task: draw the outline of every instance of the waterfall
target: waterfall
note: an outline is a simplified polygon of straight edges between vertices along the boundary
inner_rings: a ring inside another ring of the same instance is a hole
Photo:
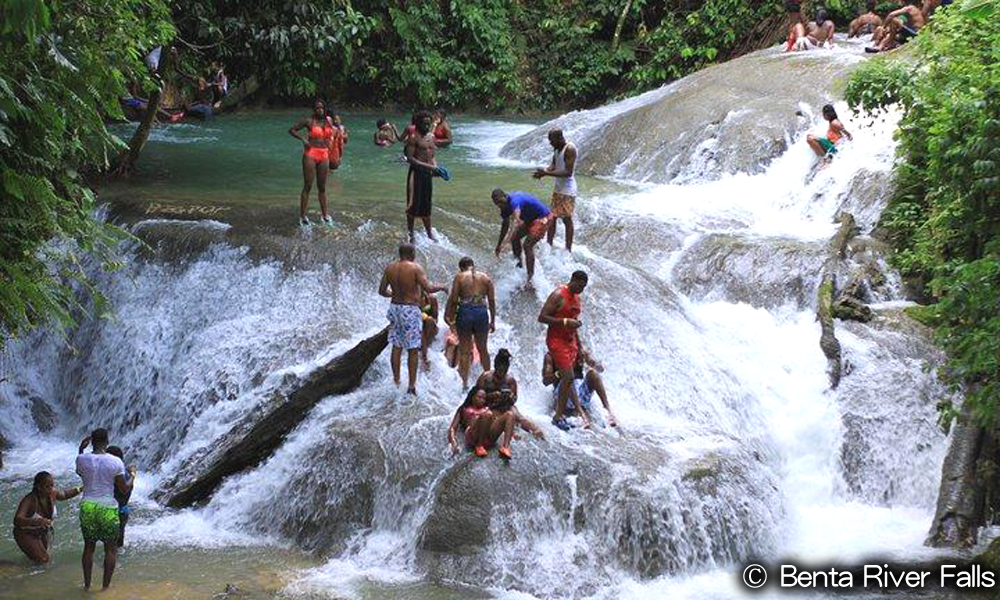
[[[128,224],[149,245],[127,248],[125,272],[95,275],[116,309],[113,319],[86,321],[65,339],[41,332],[9,345],[0,364],[10,381],[0,384],[1,433],[14,443],[18,474],[35,465],[26,446],[39,430],[31,398],[42,398],[59,417],[50,435],[62,444],[53,452],[70,460],[77,437],[98,424],[114,430],[147,476],[136,501],[154,516],[131,525],[137,545],[295,545],[324,556],[325,565],[298,574],[287,593],[357,596],[357,585],[437,581],[515,597],[724,598],[736,596],[735,565],[751,558],[849,561],[865,555],[916,557],[931,516],[946,440],[936,426],[936,401],[946,393],[928,367],[942,357],[901,313],[899,283],[890,272],[877,295],[876,318],[871,324],[837,323],[848,373],[837,390],[829,389],[814,302],[834,215],[843,209],[856,216],[863,236],[870,234],[882,209],[893,157],[895,117],[873,124],[852,120],[845,105],[836,105],[853,137],[827,168],[818,171],[804,134],[825,131],[814,102],[782,108],[799,112],[778,153],[753,150],[754,168],[727,172],[727,148],[702,139],[699,151],[673,150],[671,177],[652,178],[630,153],[604,175],[636,181],[597,196],[582,192],[574,254],[540,245],[534,291],[522,288],[524,272],[491,258],[491,246],[469,243],[495,234],[493,207],[468,208],[439,245],[419,244],[420,258],[440,280],[465,253],[487,267],[495,279],[500,318],[490,347],[511,349],[523,413],[544,426],[549,440],[517,439],[512,463],[450,455],[444,437],[461,395],[460,382],[436,348],[414,399],[392,387],[386,359],[379,359],[356,392],[323,400],[265,463],[226,480],[205,506],[168,512],[151,500],[151,490],[269,396],[384,325],[385,304],[373,291],[396,236],[380,216],[367,217],[363,236],[332,234],[319,243],[234,231],[215,221],[142,220]],[[581,335],[608,369],[603,376],[622,428],[563,433],[548,425],[552,393],[539,382],[544,331],[535,320],[545,294],[577,268],[589,272]],[[471,162],[495,168],[537,163],[539,130],[493,122],[471,122],[458,129],[457,146],[478,150]],[[570,137],[584,142],[687,89],[710,89],[716,79],[680,82],[596,111],[564,117]],[[732,122],[745,120],[743,101],[720,103]],[[789,59],[837,66],[856,60],[841,53],[829,59]],[[782,57],[768,50],[754,59],[767,66]]]

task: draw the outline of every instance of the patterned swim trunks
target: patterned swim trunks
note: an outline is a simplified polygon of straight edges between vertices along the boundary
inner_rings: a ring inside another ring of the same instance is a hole
[[[571,217],[575,209],[575,197],[568,195],[555,192],[552,195],[552,202],[551,215],[555,218],[560,218]]]
[[[414,305],[391,304],[386,315],[390,324],[389,341],[392,346],[409,350],[422,348],[422,333],[423,329],[422,314],[420,308]]]
[[[117,506],[110,507],[91,501],[83,501],[80,505],[79,517],[82,533],[85,541],[94,542],[98,541],[117,544],[120,531],[119,510]]]

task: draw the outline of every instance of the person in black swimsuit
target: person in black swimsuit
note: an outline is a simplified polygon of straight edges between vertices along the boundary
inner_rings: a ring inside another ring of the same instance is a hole
[[[52,537],[52,526],[57,514],[56,501],[64,501],[79,495],[82,491],[81,486],[65,490],[56,490],[53,476],[45,471],[35,474],[32,491],[22,498],[15,513],[13,521],[13,537],[20,550],[32,561],[41,564],[49,563],[50,558],[48,552]]]

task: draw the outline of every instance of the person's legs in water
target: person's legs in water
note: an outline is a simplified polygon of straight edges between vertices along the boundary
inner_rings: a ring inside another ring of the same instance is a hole
[[[15,542],[22,552],[34,563],[45,564],[49,562],[50,557],[47,551],[48,545],[48,533],[41,531],[25,531],[15,529],[13,536]]]
[[[468,387],[468,379],[471,366],[473,337],[471,330],[467,330],[459,329],[458,369],[462,382],[463,390]]]
[[[431,220],[430,216],[420,217],[425,227],[425,232],[428,238],[433,241],[437,241],[435,237],[432,232]]]
[[[556,411],[553,417],[553,423],[559,424],[560,421],[564,421],[567,404],[571,401],[573,406],[578,406],[578,400],[576,390],[574,383],[574,377],[572,368],[566,368],[561,370],[560,380],[558,384],[558,396],[556,406]]]
[[[522,242],[526,236],[528,232],[527,228],[520,222],[511,237],[511,246],[512,252],[516,259],[518,268],[523,267],[522,258],[522,254],[523,246]]]
[[[438,327],[436,323],[432,321],[424,321],[422,335],[421,358],[425,370],[429,370],[430,366],[427,352],[434,339],[435,339],[438,333]]]
[[[394,382],[397,387],[400,383],[401,373],[400,374],[401,366],[401,356],[402,348],[394,345],[391,350],[391,364]]]
[[[89,590],[91,585],[92,573],[93,557],[96,547],[96,541],[85,540],[85,544],[82,556],[82,564],[84,579],[84,585],[85,589]]]
[[[487,323],[486,331],[482,332],[475,332],[474,337],[475,345],[478,351],[481,367],[484,373],[485,372],[489,371],[491,367],[490,357],[488,347],[489,327]]]
[[[473,424],[472,433],[470,437],[473,441],[473,448],[475,455],[481,458],[487,456],[487,449],[493,446],[493,440],[489,437],[496,415],[491,411],[478,416]]]
[[[331,224],[332,220],[328,208],[328,201],[326,193],[326,183],[330,169],[328,161],[315,162],[316,181],[318,192],[318,198],[324,223]]]
[[[808,134],[806,138],[807,143],[817,156],[823,157],[827,152],[820,140],[826,138],[821,138],[813,134]]]
[[[511,442],[513,438],[514,428],[517,422],[517,416],[512,409],[501,413],[494,418],[488,434],[488,440],[493,446],[502,433],[503,438],[498,449],[498,453],[501,458],[507,459],[511,459]]]
[[[415,388],[417,376],[417,371],[419,359],[419,348],[408,349],[408,377],[409,383],[407,393],[414,395],[416,394],[416,388]]]
[[[316,175],[316,165],[313,159],[305,153],[302,158],[303,176],[303,188],[300,195],[300,222],[304,224],[307,223],[307,214],[309,202],[309,197],[313,181]]]
[[[528,283],[531,284],[533,278],[535,259],[534,248],[538,241],[538,240],[530,236],[527,236],[524,241],[523,246],[527,271],[527,275]]]
[[[595,370],[591,369],[587,373],[585,378],[586,384],[590,389],[597,394],[603,406],[608,414],[608,424],[614,428],[617,424],[616,419],[610,407],[603,381],[599,373]]]
[[[104,559],[103,570],[102,589],[109,589],[116,565],[117,551],[118,549],[115,541],[104,541]]]
[[[566,243],[566,249],[571,252],[574,234],[574,224],[572,216],[562,218],[565,229]]]

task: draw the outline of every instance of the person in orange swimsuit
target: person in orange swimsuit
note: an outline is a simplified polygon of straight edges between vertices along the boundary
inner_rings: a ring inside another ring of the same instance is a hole
[[[573,371],[577,358],[579,349],[577,331],[581,326],[579,318],[582,308],[580,297],[588,282],[588,275],[583,271],[578,270],[573,273],[568,284],[561,285],[549,295],[539,314],[538,321],[548,326],[546,344],[556,370],[560,373],[556,409],[552,423],[564,431],[570,428],[564,416],[568,400],[572,399],[574,405],[579,405],[573,380]]]
[[[341,165],[344,149],[348,140],[348,134],[346,128],[342,123],[339,115],[332,115],[333,130],[333,134],[330,140],[329,151],[329,160],[330,170],[335,170]]]
[[[332,218],[329,214],[326,192],[326,181],[329,173],[330,145],[334,132],[333,122],[327,114],[323,100],[317,99],[314,103],[314,111],[311,117],[299,121],[289,129],[289,134],[302,142],[304,146],[302,164],[304,184],[300,197],[300,226],[310,226],[307,215],[309,196],[313,181],[317,183],[318,195],[323,221],[328,227],[333,225]],[[308,132],[303,134],[302,130]]]

